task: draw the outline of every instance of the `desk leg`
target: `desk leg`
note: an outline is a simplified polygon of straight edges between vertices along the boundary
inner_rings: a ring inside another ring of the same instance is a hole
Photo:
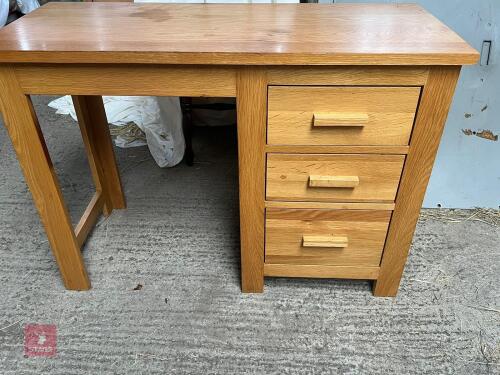
[[[242,292],[262,292],[264,281],[264,222],[265,178],[265,151],[267,92],[267,83],[265,72],[254,68],[241,68],[238,73],[237,82],[237,125],[238,141],[239,175],[240,223],[241,247],[241,262]]]
[[[374,283],[373,292],[375,296],[396,296],[410,247],[434,161],[453,95],[460,70],[460,67],[433,67],[430,71],[428,79],[423,89],[413,133],[411,137],[410,145],[396,199],[394,212],[390,224],[385,246],[378,279]]]
[[[115,157],[102,97],[98,96],[74,96],[72,97],[86,150],[92,174],[97,191],[101,193],[104,199],[104,215],[109,216],[113,209],[124,209],[126,205]]]
[[[46,231],[48,239],[60,270],[65,287],[74,290],[86,290],[90,288],[90,284],[72,225],[44,139],[37,119],[30,98],[23,93],[18,83],[17,78],[12,68],[7,66],[0,66],[0,105],[2,109],[4,120],[26,180]]]
[[[185,141],[185,151],[184,160],[188,166],[193,166],[194,162],[194,154],[192,144],[194,125],[193,127],[192,112],[192,97],[180,97],[180,102],[182,114],[182,124]]]

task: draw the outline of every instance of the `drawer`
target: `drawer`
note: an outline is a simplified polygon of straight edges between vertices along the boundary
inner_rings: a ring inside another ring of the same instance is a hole
[[[394,201],[402,171],[404,155],[369,155],[347,154],[280,154],[268,153],[267,158],[266,199],[271,200],[314,201],[358,202],[371,201],[381,201],[390,202]]]
[[[341,87],[321,86],[317,87],[297,86],[270,86],[268,90],[268,124],[267,143],[275,145],[408,145],[420,93],[420,87]]]
[[[266,211],[265,262],[279,264],[332,265],[379,266],[391,215],[391,211],[374,210],[329,210],[268,208]]]

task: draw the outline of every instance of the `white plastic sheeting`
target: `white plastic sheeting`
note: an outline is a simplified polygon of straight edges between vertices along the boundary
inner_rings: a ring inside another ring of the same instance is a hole
[[[124,126],[134,122],[145,134],[148,147],[156,163],[161,167],[172,167],[182,161],[185,148],[185,142],[182,129],[182,114],[178,97],[104,96],[103,99],[108,122],[117,126]],[[69,114],[73,119],[77,120],[71,96],[64,96],[49,103],[49,107],[56,109],[58,114]],[[141,146],[147,144],[140,140],[136,140],[132,142],[125,141],[123,138],[117,137],[114,144],[123,148]]]
[[[17,0],[16,2],[17,10],[24,14],[27,14],[40,7],[38,0]],[[0,29],[6,24],[8,19],[10,7],[10,3],[9,0],[0,0]]]
[[[0,28],[4,26],[6,24],[8,15],[9,13],[9,0],[0,0]]]
[[[38,0],[16,0],[16,2],[20,12],[24,14],[27,14],[40,7]]]

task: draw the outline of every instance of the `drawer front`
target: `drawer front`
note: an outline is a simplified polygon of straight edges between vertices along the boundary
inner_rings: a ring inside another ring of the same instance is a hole
[[[279,264],[379,266],[380,261],[391,215],[391,211],[372,210],[327,210],[267,208],[266,216],[265,262]]]
[[[404,160],[404,155],[380,155],[326,154],[277,154],[269,153],[267,159],[266,198],[270,200],[354,202],[375,201],[392,202],[395,198]]]
[[[420,87],[344,87],[270,86],[268,93],[268,144],[280,145],[408,145],[420,93]]]

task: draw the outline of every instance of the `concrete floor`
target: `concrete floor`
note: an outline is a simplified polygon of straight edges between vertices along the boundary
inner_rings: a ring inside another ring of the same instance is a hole
[[[223,128],[199,130],[195,142],[197,161],[194,167],[157,168],[146,148],[116,149],[129,209],[116,212],[95,229],[83,252],[93,286],[90,292],[68,292],[63,287],[45,236],[4,127],[0,128],[0,374],[149,374],[153,373],[256,374],[498,374],[500,357],[499,290],[500,228],[482,222],[471,220],[455,222],[427,219],[419,222],[412,251],[397,298],[373,298],[368,281],[266,279],[264,295],[240,294],[239,267],[236,146],[234,129]],[[34,99],[50,151],[75,222],[93,193],[93,188],[77,125],[68,117],[60,117],[45,106],[50,98],[38,97]],[[23,326],[29,323],[55,324],[57,328],[57,356],[53,358],[24,358],[23,353]],[[142,290],[133,290],[139,284],[143,285]]]

